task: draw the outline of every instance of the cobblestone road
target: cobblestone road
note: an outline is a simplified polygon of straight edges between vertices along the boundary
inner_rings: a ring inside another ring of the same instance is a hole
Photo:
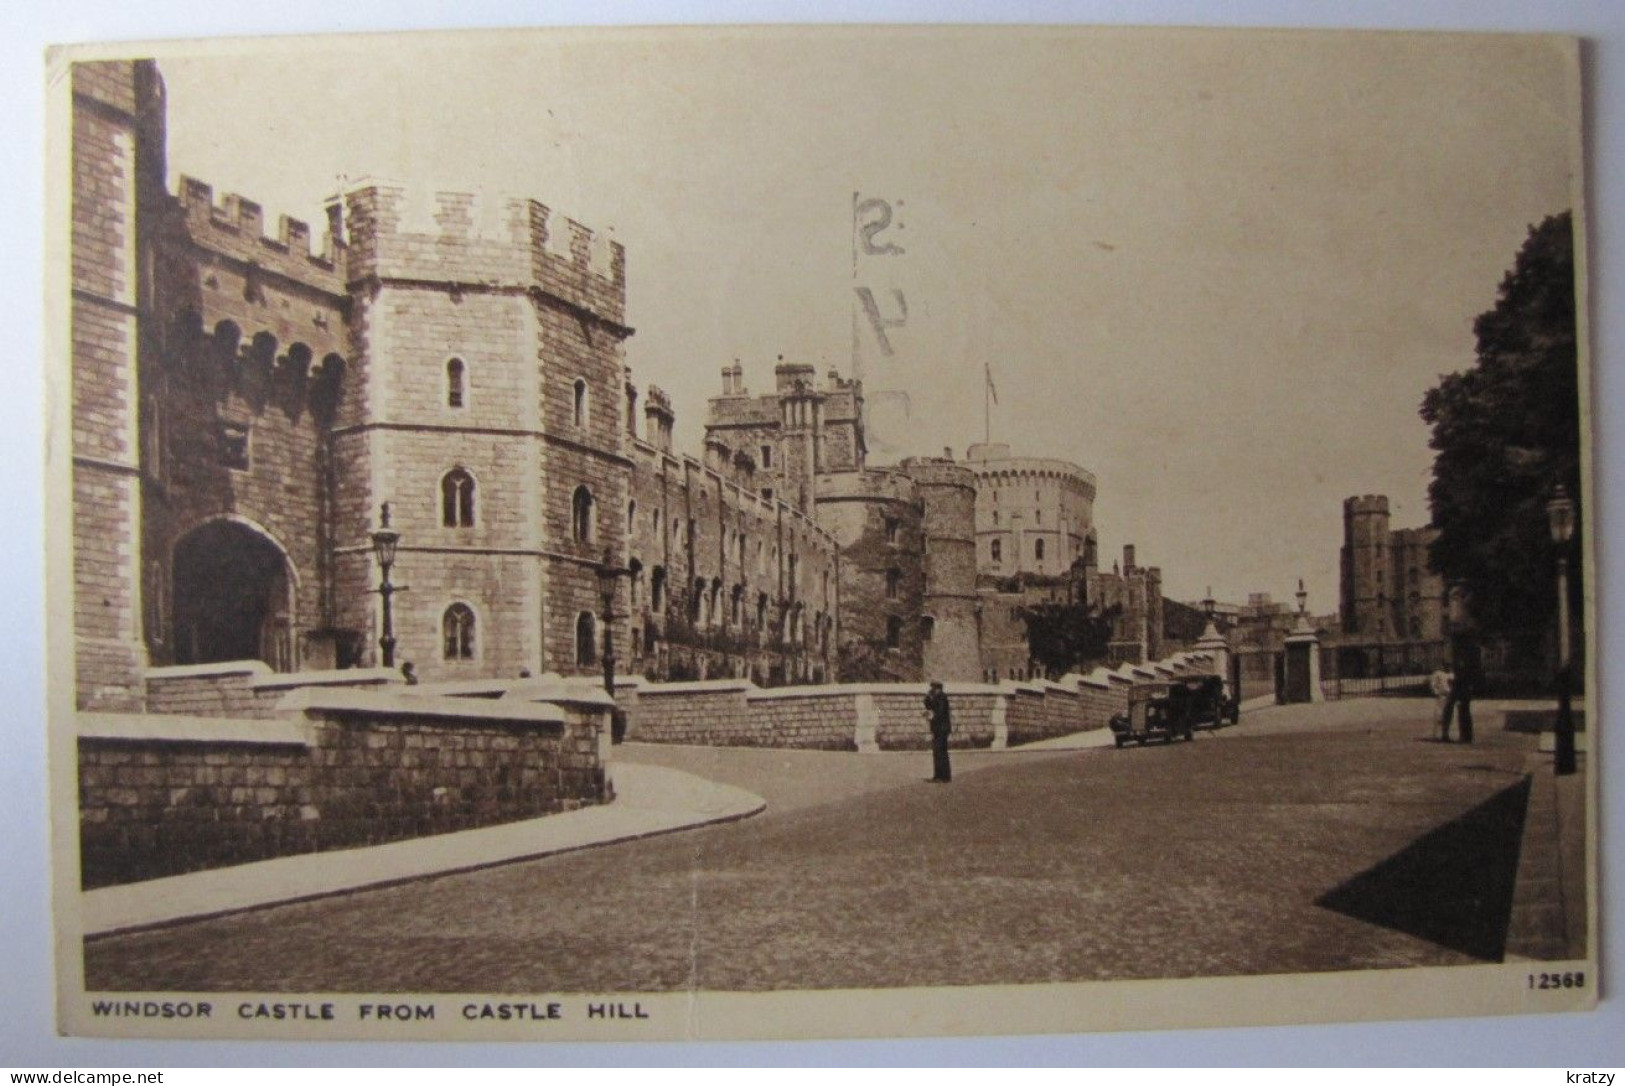
[[[661,838],[92,942],[85,949],[90,990],[141,989],[304,991],[629,991],[974,984],[1334,970],[1476,962],[1499,955],[1516,860],[1524,759],[1532,740],[1483,725],[1474,747],[1425,742],[1427,701],[1362,701],[1253,713],[1240,728],[1164,748],[958,756],[953,786],[925,785],[925,756],[628,748],[626,757],[687,768],[764,794],[770,811],[751,820]]]

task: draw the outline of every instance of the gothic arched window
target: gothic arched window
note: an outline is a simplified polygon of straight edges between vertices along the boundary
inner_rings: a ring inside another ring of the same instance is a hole
[[[465,469],[458,467],[448,472],[441,480],[442,522],[445,527],[472,527],[475,522],[475,480]]]
[[[585,379],[577,379],[574,384],[573,395],[573,422],[576,427],[587,427],[588,413],[588,387]]]
[[[571,533],[574,540],[585,543],[591,542],[595,536],[594,513],[595,502],[589,489],[584,485],[576,488],[572,497],[572,514]]]
[[[596,662],[596,621],[591,611],[583,611],[578,614],[575,627],[576,655],[577,666],[590,666]]]
[[[449,660],[470,660],[474,658],[476,621],[474,613],[468,605],[460,602],[452,604],[444,613],[442,623],[443,647],[443,658]]]

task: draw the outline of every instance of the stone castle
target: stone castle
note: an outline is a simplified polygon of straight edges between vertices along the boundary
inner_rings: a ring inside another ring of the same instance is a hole
[[[1446,590],[1442,576],[1430,570],[1428,550],[1439,534],[1436,528],[1391,529],[1388,498],[1382,494],[1345,498],[1343,509],[1344,539],[1340,554],[1340,609],[1342,632],[1352,638],[1385,639],[1397,642],[1440,642],[1448,636]]]
[[[384,181],[361,181],[332,198],[321,234],[285,216],[268,236],[261,205],[186,177],[167,188],[165,88],[153,61],[110,61],[72,67],[70,298],[73,622],[82,878],[86,887],[491,824],[612,801],[612,720],[638,741],[896,751],[922,746],[921,680],[944,679],[956,699],[954,744],[995,749],[1105,727],[1138,686],[1213,673],[1212,654],[1192,651],[1160,659],[1144,573],[1095,571],[1094,478],[1074,464],[1013,458],[1004,446],[869,465],[862,382],[779,358],[771,389],[751,394],[735,361],[708,406],[701,456],[674,450],[671,398],[633,383],[627,361],[626,258],[621,248],[533,200],[417,192]],[[1120,667],[1039,679],[1020,636],[1018,606],[1078,587],[1132,596]],[[610,691],[600,684],[607,615],[621,668]]]
[[[616,633],[629,670],[655,678],[747,677],[764,684],[850,680],[978,679],[986,675],[978,575],[1058,573],[1093,549],[1093,478],[1071,464],[1010,460],[1007,450],[980,449],[969,463],[923,456],[886,468],[867,464],[862,383],[780,358],[771,392],[749,394],[739,362],[723,369],[723,392],[710,402],[702,457],[673,450],[670,398],[653,386],[640,397],[625,360],[625,252],[534,200],[418,193],[385,181],[356,183],[331,201],[323,233],[285,217],[268,237],[259,204],[188,178],[166,190],[164,83],[151,61],[74,66],[73,310],[74,514],[78,702],[86,708],[139,708],[145,668],[256,658],[283,672],[373,664],[382,621],[371,535],[387,502],[397,531],[393,633],[423,679],[595,671],[603,638],[598,570],[605,558],[628,572],[618,588]],[[1030,479],[1058,491],[1029,511],[1001,510]]]

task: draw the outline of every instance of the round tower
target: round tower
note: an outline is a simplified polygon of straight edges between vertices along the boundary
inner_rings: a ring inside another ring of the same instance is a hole
[[[982,671],[980,633],[977,619],[976,474],[969,469],[948,459],[913,458],[902,461],[902,469],[914,482],[922,507],[922,530],[924,546],[924,589],[920,621],[925,676],[931,680],[979,682]]]
[[[924,678],[922,614],[925,589],[923,509],[913,479],[898,470],[826,473],[816,478],[816,521],[833,536],[839,549],[838,620],[839,675],[842,682],[889,681],[917,682]]]
[[[1011,457],[1008,444],[974,444],[968,451],[966,465],[973,473],[978,492],[975,515],[975,535],[982,574],[999,577],[1023,574],[1051,577],[1065,576],[1075,561],[1086,558],[1086,544],[1093,531],[1093,508],[1097,483],[1094,475],[1076,464],[1051,458]]]
[[[1385,622],[1387,601],[1392,597],[1392,586],[1387,584],[1389,529],[1389,501],[1383,494],[1348,497],[1344,502],[1344,541],[1341,557],[1340,611],[1344,632],[1374,638],[1393,634]]]

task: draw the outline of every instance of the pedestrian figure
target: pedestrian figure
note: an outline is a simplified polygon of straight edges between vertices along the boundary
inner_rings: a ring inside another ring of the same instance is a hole
[[[415,670],[415,665],[410,661],[406,661],[401,664],[400,670],[403,678],[406,685],[417,685],[419,680]]]
[[[1455,667],[1441,725],[1443,736],[1447,742],[1452,715],[1456,716],[1460,743],[1472,743],[1474,730],[1471,703],[1481,683],[1481,666],[1477,642],[1469,635],[1459,635],[1453,653]]]
[[[1448,713],[1449,697],[1454,684],[1454,678],[1446,665],[1441,663],[1429,677],[1429,689],[1435,699],[1435,712],[1434,725],[1438,732],[1441,741],[1448,741]]]
[[[929,717],[932,742],[934,774],[930,781],[945,783],[951,781],[951,770],[948,747],[951,722],[949,702],[941,681],[932,681],[924,701],[925,709]]]

